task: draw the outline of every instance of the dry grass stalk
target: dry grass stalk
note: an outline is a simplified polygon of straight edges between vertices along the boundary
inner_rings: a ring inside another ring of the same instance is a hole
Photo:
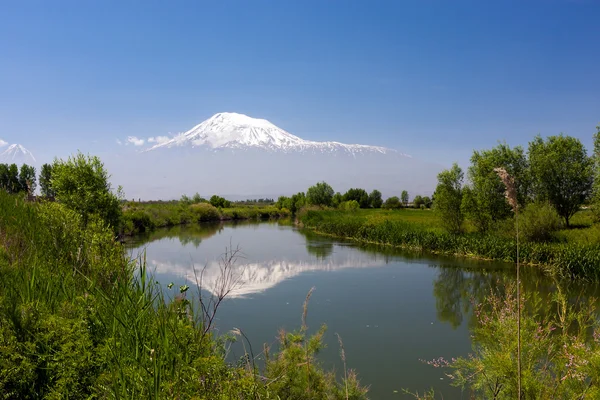
[[[517,344],[518,382],[518,399],[521,399],[521,319],[521,307],[520,284],[519,250],[519,236],[518,213],[519,208],[518,205],[516,189],[514,179],[504,168],[495,168],[494,170],[498,175],[505,187],[505,196],[515,215],[517,249],[516,250],[516,262],[517,284],[517,337],[518,341]]]
[[[307,295],[303,304],[302,324],[302,329],[305,331],[307,329],[306,320],[308,308],[308,303],[312,294],[315,289],[314,285],[309,291]]]
[[[344,370],[344,379],[346,395],[346,400],[348,400],[349,399],[348,386],[347,367],[346,362],[346,358],[344,346],[341,337],[337,332],[336,334],[340,348],[340,355],[343,362]]]

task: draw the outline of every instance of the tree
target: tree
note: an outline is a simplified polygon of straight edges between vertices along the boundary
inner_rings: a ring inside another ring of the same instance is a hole
[[[426,208],[431,208],[433,202],[431,198],[427,196],[426,196],[424,197],[423,198],[423,204],[424,204]]]
[[[422,196],[418,195],[416,195],[413,200],[413,204],[414,208],[421,208],[421,205],[424,205],[424,202]]]
[[[403,190],[401,194],[401,198],[402,202],[406,208],[409,200],[409,195],[407,191],[405,190]]]
[[[382,208],[387,209],[397,209],[402,207],[400,200],[397,196],[392,196],[385,201],[382,207]]]
[[[556,136],[550,136],[545,141],[538,135],[529,145],[529,156],[536,200],[543,201],[549,201],[563,219],[568,228],[570,219],[583,203],[588,199],[592,192],[594,169],[593,159],[587,156],[586,149],[577,138],[562,135]]]
[[[83,224],[87,224],[93,216],[97,216],[116,231],[120,226],[121,210],[118,197],[121,196],[121,188],[117,189],[117,194],[113,193],[109,179],[109,175],[100,159],[96,156],[86,156],[80,152],[66,160],[55,159],[52,168],[52,187],[55,192],[56,200],[81,215]]]
[[[28,164],[23,164],[20,169],[19,178],[19,184],[21,191],[25,191],[29,194],[33,194],[35,191],[37,186],[36,181],[36,172],[35,167],[27,165]]]
[[[333,197],[332,200],[332,206],[338,208],[340,205],[343,201],[343,197],[340,192],[336,192]]]
[[[369,196],[367,192],[363,189],[357,188],[350,188],[343,196],[343,201],[345,202],[354,200],[359,203],[360,208],[369,208]]]
[[[40,191],[41,195],[47,198],[55,198],[55,193],[52,187],[52,164],[43,164],[40,173],[39,177],[39,181]]]
[[[8,168],[7,181],[7,188],[9,193],[18,193],[22,190],[19,179],[19,170],[16,164],[12,163]]]
[[[434,209],[439,214],[442,225],[446,230],[452,233],[462,233],[464,217],[461,210],[462,196],[462,183],[464,175],[461,168],[455,163],[451,169],[442,171],[438,176],[438,184],[435,193]]]
[[[522,147],[511,148],[505,143],[501,143],[490,150],[474,151],[471,160],[471,165],[468,170],[470,186],[464,190],[463,213],[471,220],[480,231],[487,231],[492,222],[507,218],[511,215],[511,210],[504,198],[504,186],[493,168],[504,168],[515,180],[518,204],[524,206],[530,194],[529,166],[524,151]]]
[[[382,193],[379,191],[375,189],[369,195],[369,204],[371,208],[381,208],[381,207],[383,203],[382,197]]]
[[[6,164],[0,164],[0,190],[9,191],[8,165]]]
[[[331,206],[333,198],[334,192],[333,188],[330,185],[323,181],[316,184],[308,189],[306,195],[306,200],[309,204],[323,206]]]

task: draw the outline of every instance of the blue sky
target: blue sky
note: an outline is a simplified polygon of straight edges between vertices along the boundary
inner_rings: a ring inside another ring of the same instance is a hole
[[[110,152],[117,138],[158,136],[184,131],[219,111],[233,111],[267,119],[302,138],[389,146],[425,159],[448,164],[456,160],[465,166],[473,149],[490,148],[500,140],[525,145],[535,134],[550,135],[563,132],[580,138],[591,150],[591,137],[600,118],[600,1],[532,1],[292,1],[53,1],[4,1],[0,15],[0,140],[21,143],[43,159],[65,155],[79,149],[91,152]]]

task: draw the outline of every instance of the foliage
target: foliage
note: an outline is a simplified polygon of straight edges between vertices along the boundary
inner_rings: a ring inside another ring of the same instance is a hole
[[[462,189],[463,173],[460,167],[455,163],[451,169],[442,171],[438,176],[438,184],[435,191],[436,195],[434,205],[434,209],[439,215],[444,228],[451,233],[459,233],[463,231],[463,225],[464,217],[461,209],[462,201]]]
[[[431,208],[433,204],[433,202],[431,198],[427,196],[423,197],[423,204],[424,204],[426,208]]]
[[[336,192],[333,197],[332,200],[332,207],[337,208],[338,208],[343,201],[343,197],[340,192]]]
[[[386,200],[383,205],[382,208],[387,209],[397,209],[402,208],[402,204],[397,196],[393,196],[386,199]]]
[[[424,201],[422,196],[420,195],[416,195],[413,200],[413,207],[416,208],[421,208],[421,206],[424,206]]]
[[[369,195],[369,206],[372,208],[381,208],[383,203],[382,197],[382,193],[378,190],[374,189]]]
[[[405,190],[403,190],[401,194],[401,198],[402,202],[404,205],[406,207],[409,201],[409,195],[407,191]]]
[[[231,202],[228,200],[224,198],[217,195],[212,195],[209,201],[212,206],[219,208],[227,208],[231,207]]]
[[[537,293],[530,293],[522,297],[521,304],[529,304],[530,310],[522,310],[521,333],[523,344],[521,354],[523,368],[522,373],[522,398],[535,399],[559,398],[564,399],[594,399],[600,397],[600,328],[592,302],[573,305],[562,292],[559,287],[552,300],[555,312],[544,313]],[[440,359],[429,361],[431,365],[449,370],[448,374],[454,385],[470,389],[474,398],[514,399],[518,397],[516,366],[517,305],[515,286],[507,288],[507,293],[491,292],[475,310],[478,322],[473,332],[473,354],[466,358],[462,357],[451,360]]]
[[[39,179],[39,183],[41,195],[47,198],[55,198],[55,192],[52,186],[52,164],[43,164],[40,172]]]
[[[118,196],[112,192],[108,173],[99,158],[95,156],[86,156],[80,152],[66,160],[55,159],[52,168],[52,187],[57,201],[79,214],[84,225],[97,216],[105,223],[116,231],[119,227],[121,218],[121,209]]]
[[[571,217],[588,198],[592,192],[593,174],[593,160],[588,156],[584,147],[578,139],[568,136],[549,136],[545,141],[538,135],[529,145],[529,158],[534,186],[534,190],[537,200],[547,200],[555,207],[558,213],[564,220],[567,226]]]
[[[26,164],[22,164],[20,169],[19,176],[19,185],[22,191],[24,191],[29,194],[34,194],[37,187],[36,180],[36,172],[35,167]]]
[[[308,204],[322,206],[331,206],[333,198],[334,192],[333,188],[325,182],[320,182],[312,186],[308,189],[306,193],[306,201]]]
[[[306,203],[306,198],[304,192],[300,192],[290,197],[280,196],[275,204],[275,207],[281,210],[284,209],[289,210],[292,214],[296,214]]]
[[[339,208],[340,210],[349,211],[354,211],[359,209],[360,207],[359,203],[355,200],[348,200],[350,201],[345,201],[340,204]]]
[[[471,165],[468,170],[468,177],[471,185],[464,193],[466,197],[463,202],[463,211],[468,219],[473,221],[477,228],[483,232],[487,231],[493,222],[506,218],[511,215],[511,210],[506,201],[504,195],[505,187],[494,170],[496,168],[504,168],[514,179],[516,186],[517,201],[520,206],[524,206],[529,197],[531,189],[529,167],[523,148],[519,147],[511,148],[504,142],[489,150],[474,151],[471,160]]]
[[[19,193],[23,192],[33,194],[36,188],[36,177],[35,168],[26,164],[22,164],[20,170],[17,165],[13,163],[14,164],[0,164],[0,188],[9,193]]]
[[[356,188],[350,188],[342,197],[342,201],[346,202],[354,200],[359,204],[360,208],[366,208],[370,207],[369,196],[364,189]]]
[[[519,215],[519,231],[526,240],[539,242],[550,241],[553,233],[559,230],[561,221],[559,216],[556,211],[549,203],[543,202],[535,202],[528,205]]]

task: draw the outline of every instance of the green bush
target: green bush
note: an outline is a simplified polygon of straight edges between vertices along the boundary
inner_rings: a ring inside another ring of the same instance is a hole
[[[548,203],[542,202],[528,204],[522,211],[519,216],[519,231],[523,238],[529,241],[536,242],[551,241],[553,233],[560,229],[561,223],[560,217],[554,208]]]
[[[354,211],[359,209],[360,208],[360,204],[355,200],[348,200],[350,201],[345,201],[340,204],[339,207],[340,210],[349,211]]]
[[[219,211],[216,207],[211,204],[207,203],[197,203],[189,206],[191,211],[194,216],[194,220],[198,222],[211,221],[220,220],[220,215]]]

